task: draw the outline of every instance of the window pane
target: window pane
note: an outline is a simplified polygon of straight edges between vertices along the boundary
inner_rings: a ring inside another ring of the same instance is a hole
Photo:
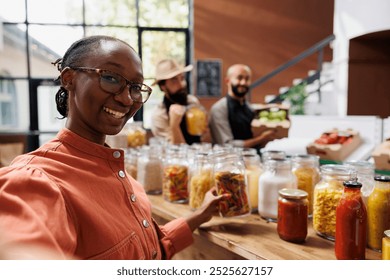
[[[83,19],[82,14],[82,0],[34,0],[32,1],[28,1],[28,21],[32,23],[52,23],[75,24],[81,24]]]
[[[2,4],[2,8],[0,10],[0,17],[1,21],[6,22],[4,21],[17,22],[24,22],[26,18],[25,7],[25,0],[11,0],[13,1],[8,1],[5,5],[4,1]],[[7,7],[8,8],[3,7],[6,5]]]
[[[140,17],[139,22],[140,26],[167,27],[181,27],[185,28],[189,26],[188,20],[189,10],[188,4],[188,0],[139,0]]]
[[[26,44],[26,38],[25,25],[21,24],[20,25],[12,24],[5,24],[3,27],[3,44],[1,49],[0,47],[0,73],[6,72],[11,77],[27,77],[27,67]]]
[[[59,119],[62,117],[56,109],[55,96],[59,88],[59,87],[53,84],[42,85],[38,86],[37,94],[38,100],[38,111],[39,129],[42,131],[53,131],[57,132],[64,126],[66,119]]]
[[[35,78],[41,78],[58,77],[58,69],[50,63],[53,62],[57,59],[62,57],[73,42],[83,37],[83,31],[81,27],[61,26],[51,26],[31,25],[29,30],[30,32],[30,52],[31,76]]]
[[[136,26],[136,9],[135,0],[115,0],[107,1],[85,0],[86,9],[86,24],[113,25],[132,26]]]
[[[96,35],[107,35],[115,37],[120,39],[128,43],[138,52],[138,36],[137,29],[135,28],[126,28],[106,27],[87,27],[86,30],[86,34],[87,36]]]

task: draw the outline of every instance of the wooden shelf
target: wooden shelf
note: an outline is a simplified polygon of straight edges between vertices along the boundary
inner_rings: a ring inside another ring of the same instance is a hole
[[[258,214],[252,214],[248,216],[237,218],[224,218],[217,216],[213,217],[209,222],[202,225],[194,234],[195,241],[193,245],[177,255],[174,259],[259,259],[282,260],[335,260],[334,247],[334,242],[322,238],[317,235],[312,228],[310,219],[309,224],[308,235],[305,243],[301,244],[290,243],[280,239],[276,230],[276,223],[270,223],[261,218]],[[152,205],[152,210],[154,218],[160,223],[165,223],[176,218],[188,216],[192,211],[187,204],[176,204],[165,201],[161,195],[148,195]],[[366,259],[377,260],[381,259],[381,254],[370,249],[366,249]]]

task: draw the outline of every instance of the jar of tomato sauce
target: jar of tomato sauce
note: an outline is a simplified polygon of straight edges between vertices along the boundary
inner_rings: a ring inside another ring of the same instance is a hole
[[[362,183],[355,181],[346,181],[343,183],[344,187],[344,191],[336,208],[336,221],[335,244],[335,254],[337,259],[342,260],[353,260],[357,259],[361,260],[365,260],[365,255],[367,224],[367,212],[361,193]]]
[[[293,189],[285,188],[279,191],[278,208],[277,231],[280,238],[284,240],[296,243],[303,243],[305,240],[307,235],[308,219],[308,196],[307,192],[297,189]]]
[[[382,239],[384,231],[390,228],[390,176],[378,176],[374,177],[375,183],[374,189],[368,198],[367,204],[368,220],[368,247],[377,251],[381,251],[382,245]]]

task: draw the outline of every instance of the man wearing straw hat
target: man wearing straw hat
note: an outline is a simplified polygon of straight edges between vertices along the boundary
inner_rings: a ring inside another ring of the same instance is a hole
[[[200,136],[193,136],[188,133],[186,125],[185,116],[186,106],[194,104],[200,104],[199,100],[194,96],[188,94],[187,83],[184,74],[192,70],[194,66],[190,65],[184,67],[180,65],[173,59],[163,59],[156,65],[155,81],[153,85],[158,84],[160,89],[164,92],[164,96],[163,100],[153,111],[151,123],[151,129],[154,136],[166,138],[169,143],[176,144],[185,143],[189,144],[201,142]]]

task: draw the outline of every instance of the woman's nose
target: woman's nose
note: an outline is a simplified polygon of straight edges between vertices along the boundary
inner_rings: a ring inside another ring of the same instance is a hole
[[[121,92],[115,95],[114,94],[114,99],[119,102],[126,106],[130,106],[133,105],[134,102],[132,98],[131,97],[129,89],[130,89],[128,84]]]

